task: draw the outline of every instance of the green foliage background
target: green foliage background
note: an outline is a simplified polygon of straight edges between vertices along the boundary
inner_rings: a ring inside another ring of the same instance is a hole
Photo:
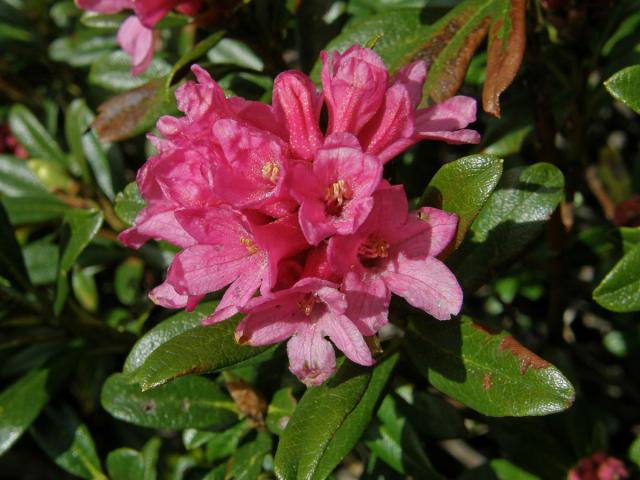
[[[562,479],[584,457],[600,450],[621,459],[633,477],[640,469],[640,380],[637,366],[640,354],[640,54],[640,1],[595,1],[423,0],[205,1],[208,24],[170,13],[158,27],[162,47],[145,73],[132,78],[128,56],[119,50],[114,35],[125,15],[103,16],[79,11],[71,1],[2,0],[0,8],[0,194],[0,476],[9,479],[75,478],[125,480],[286,479],[355,478]],[[461,147],[423,141],[386,166],[385,178],[404,185],[414,205],[432,205],[458,214],[461,222],[454,250],[446,261],[466,291],[463,316],[439,323],[394,298],[389,335],[379,339],[382,353],[373,369],[342,362],[334,379],[309,391],[288,372],[284,347],[255,348],[236,346],[232,332],[239,318],[204,328],[199,322],[216,306],[216,294],[191,313],[167,311],[154,306],[145,295],[160,281],[176,250],[160,241],[133,252],[116,242],[117,233],[133,222],[143,203],[133,182],[137,170],[154,150],[145,137],[161,114],[177,114],[172,92],[188,77],[188,65],[196,62],[208,69],[228,94],[269,102],[273,78],[284,69],[299,68],[318,80],[318,54],[322,48],[343,48],[357,42],[375,48],[392,71],[425,54],[431,62],[424,101],[438,101],[457,91],[479,98],[500,94],[500,118],[483,112],[474,126],[483,135],[481,145]],[[26,152],[25,156],[4,142],[9,131]],[[468,50],[471,37],[487,38]],[[524,54],[515,47],[526,39]]]

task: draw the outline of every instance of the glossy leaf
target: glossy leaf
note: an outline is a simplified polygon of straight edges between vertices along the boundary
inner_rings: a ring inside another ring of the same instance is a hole
[[[135,76],[131,74],[131,57],[126,53],[122,51],[115,51],[103,57],[99,61],[92,64],[89,74],[89,82],[111,91],[124,91],[139,87],[150,81],[168,74],[171,68],[166,61],[159,58],[154,58],[147,69],[140,74]]]
[[[47,197],[49,196],[47,190],[36,176],[32,172],[25,161],[9,155],[0,154],[0,194],[12,197],[18,197],[40,195]]]
[[[640,65],[635,65],[623,69],[616,73],[605,82],[605,86],[611,95],[628,106],[637,113],[640,114],[640,82]]]
[[[176,62],[167,76],[165,82],[165,87],[167,91],[176,80],[176,76],[184,72],[187,67],[198,59],[206,54],[212,48],[217,45],[227,32],[224,31],[219,31],[213,33],[198,43],[192,48]]]
[[[361,367],[345,362],[333,378],[321,386],[309,389],[304,394],[280,439],[275,458],[275,471],[280,479],[317,479],[326,478],[358,441],[372,418],[375,406],[398,359],[398,355],[394,354],[381,360],[375,367]]]
[[[622,258],[605,277],[594,291],[593,296],[594,300],[607,309],[617,312],[632,312],[640,310],[640,244],[636,244],[632,249],[625,254]]]
[[[398,472],[426,479],[442,478],[434,469],[422,447],[420,439],[412,426],[413,422],[411,418],[406,417],[400,409],[397,399],[392,395],[387,395],[379,408],[377,416],[380,423],[375,422],[365,438],[365,444],[372,452]]]
[[[623,252],[626,254],[637,245],[640,241],[640,227],[620,227],[619,229],[622,240],[623,246]]]
[[[130,351],[125,361],[123,369],[123,373],[130,373],[134,371],[143,364],[150,354],[159,347],[178,335],[184,332],[200,325],[201,321],[213,311],[218,302],[207,302],[198,305],[192,312],[182,311],[164,320],[155,326],[137,341]]]
[[[459,220],[455,243],[453,249],[459,246],[471,225],[495,188],[502,174],[503,166],[503,160],[492,156],[479,154],[465,157],[442,166],[429,183],[421,199],[421,204],[436,207],[458,215]]]
[[[157,480],[157,463],[161,444],[161,440],[157,437],[152,437],[145,445],[141,452],[128,448],[120,448],[109,453],[107,457],[107,469],[111,480]]]
[[[30,426],[50,400],[66,377],[67,358],[58,358],[44,367],[33,369],[0,392],[0,456],[8,450]]]
[[[238,345],[234,338],[234,332],[238,319],[207,326],[198,326],[185,331],[165,342],[150,353],[140,367],[130,374],[132,382],[137,382],[145,390],[161,385],[175,378],[196,373],[204,373],[233,368],[261,361],[269,357],[274,351],[276,347],[253,347]]]
[[[267,411],[266,424],[269,430],[276,435],[280,435],[284,430],[296,408],[297,402],[293,395],[291,386],[277,390],[274,394]]]
[[[118,141],[126,139],[148,131],[153,127],[159,117],[164,114],[170,114],[175,112],[175,102],[170,92],[165,89],[165,78],[159,78],[151,81],[137,88],[122,93],[113,97],[101,104],[98,108],[98,114],[93,125],[101,141],[105,142]]]
[[[38,444],[59,467],[72,474],[82,478],[94,480],[106,480],[96,450],[94,442],[86,425],[82,423],[70,407],[64,406],[60,408],[47,407],[42,418],[32,427],[31,432]]]
[[[260,473],[265,455],[271,452],[272,443],[271,436],[266,432],[258,432],[257,436],[255,441],[242,445],[233,456],[229,462],[228,471],[228,477],[238,480],[257,480]]]
[[[5,197],[0,200],[5,208],[11,223],[15,226],[52,220],[62,217],[71,207],[63,203],[54,196],[32,195],[21,197]]]
[[[56,315],[61,312],[68,293],[68,274],[79,256],[97,233],[102,225],[103,219],[102,212],[94,210],[88,210],[74,209],[65,214],[63,226],[63,240],[61,246],[61,256],[58,269],[58,279],[54,304],[54,311]]]
[[[9,218],[1,203],[0,206],[0,276],[5,278],[14,285],[21,288],[29,288],[30,284],[30,279],[25,264],[21,248],[15,237],[13,228],[10,223]]]
[[[518,256],[541,232],[545,224],[563,197],[564,178],[562,174],[555,166],[545,163],[538,163],[525,168],[517,168],[507,171],[496,189],[485,204],[472,225],[469,234],[460,247],[447,261],[465,289],[471,291],[477,288],[490,277],[496,267]]]
[[[205,456],[208,462],[213,462],[227,458],[233,454],[237,449],[240,442],[251,430],[251,426],[249,420],[245,419],[233,426],[219,432],[202,431],[193,429],[188,429],[183,431],[183,441],[185,448],[189,450],[205,446]]]
[[[67,63],[73,66],[87,66],[98,60],[106,54],[118,48],[115,35],[97,35],[91,31],[82,31],[66,37],[61,37],[53,41],[49,46],[49,56],[54,60]]]
[[[439,390],[480,413],[491,416],[522,416],[545,415],[565,410],[573,403],[575,394],[572,385],[556,367],[529,350],[508,334],[503,332],[494,332],[474,322],[471,318],[464,316],[460,319],[441,322],[425,317],[414,319],[411,323],[406,346],[416,368]]]
[[[89,167],[84,152],[82,140],[84,135],[86,135],[94,116],[90,109],[88,108],[84,99],[74,99],[65,112],[65,136],[71,152],[71,156],[72,168],[76,170],[76,173],[80,174],[85,182],[90,182],[90,178]]]
[[[229,423],[237,418],[235,406],[229,397],[212,381],[200,376],[194,376],[178,379],[168,384],[143,392],[137,384],[129,383],[126,375],[116,373],[104,383],[101,396],[101,404],[114,417],[127,422],[142,426],[154,428],[202,428]]]
[[[130,226],[134,224],[135,219],[139,211],[145,206],[145,201],[141,198],[136,182],[131,182],[126,186],[124,190],[116,195],[114,208],[116,213],[120,219]]]
[[[28,151],[31,157],[55,161],[64,166],[69,166],[68,159],[59,146],[49,133],[34,115],[25,107],[21,105],[14,105],[9,112],[9,121],[12,132],[18,140],[21,145]]]

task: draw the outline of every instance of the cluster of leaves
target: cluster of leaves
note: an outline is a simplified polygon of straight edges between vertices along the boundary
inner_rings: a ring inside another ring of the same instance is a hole
[[[171,13],[159,27],[162,47],[143,76],[131,77],[129,58],[116,47],[115,32],[123,18],[78,12],[72,1],[46,2],[11,0],[0,4],[0,97],[0,120],[29,154],[27,160],[0,151],[0,468],[4,478],[170,479],[345,478],[563,478],[579,459],[601,450],[623,459],[634,473],[640,468],[638,355],[640,332],[631,312],[640,310],[640,208],[631,195],[640,188],[640,65],[640,13],[640,2],[526,2],[522,0],[365,0],[302,2],[210,1],[195,21]],[[269,102],[273,76],[286,68],[302,68],[319,78],[318,54],[321,48],[342,48],[357,43],[374,47],[392,71],[420,57],[430,63],[424,103],[439,102],[460,91],[481,98],[486,113],[475,127],[483,134],[483,144],[465,149],[430,143],[418,145],[388,165],[384,176],[404,185],[415,205],[432,205],[459,215],[458,235],[445,258],[466,291],[463,316],[440,323],[393,299],[390,328],[371,345],[381,351],[375,366],[367,369],[344,361],[328,384],[307,390],[287,371],[283,347],[255,348],[236,345],[232,334],[238,318],[206,328],[199,323],[217,305],[215,295],[191,313],[161,311],[145,295],[161,278],[176,250],[160,242],[132,252],[118,244],[115,234],[132,223],[143,204],[132,178],[153,147],[143,138],[161,114],[176,113],[173,93],[196,61],[209,70],[228,93]],[[636,211],[621,225],[617,211]]]

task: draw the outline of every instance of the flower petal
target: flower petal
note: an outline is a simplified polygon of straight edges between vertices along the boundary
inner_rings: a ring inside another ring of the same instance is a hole
[[[145,71],[151,62],[153,55],[153,30],[144,26],[136,16],[131,16],[123,22],[118,31],[117,38],[119,44],[123,50],[131,56],[132,60],[132,67],[131,71],[132,75],[137,75]]]
[[[388,323],[388,315],[391,293],[382,279],[377,276],[362,276],[354,272],[348,272],[344,279],[342,287],[346,295],[348,306],[346,315],[356,326],[363,335],[368,336],[374,335],[381,327]]]
[[[480,137],[478,133],[473,130],[468,130],[464,128],[476,120],[476,102],[473,98],[462,96],[455,96],[445,101],[424,109],[416,111],[415,122],[415,134],[419,139],[440,140],[453,144],[470,143],[479,143]]]
[[[316,386],[321,384],[331,376],[335,371],[336,366],[335,359],[335,352],[330,342],[323,338],[321,330],[317,324],[309,324],[290,339],[287,345],[287,350],[290,363],[289,370],[308,386]]]

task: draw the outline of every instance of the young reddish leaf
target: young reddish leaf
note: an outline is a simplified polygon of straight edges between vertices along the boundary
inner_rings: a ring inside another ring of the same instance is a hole
[[[161,114],[170,113],[172,109],[172,101],[164,85],[165,79],[163,77],[149,82],[142,86],[115,96],[109,99],[98,107],[98,115],[93,124],[101,141],[106,142],[117,141],[129,138],[150,129]]]
[[[499,96],[515,78],[523,57],[525,46],[525,0],[467,0],[454,9],[434,25],[427,41],[411,59],[425,59],[430,65],[424,91],[429,103],[441,102],[454,95],[462,85],[470,60],[484,38],[488,33],[488,46],[487,73],[483,88],[483,109],[496,117],[500,116]]]

